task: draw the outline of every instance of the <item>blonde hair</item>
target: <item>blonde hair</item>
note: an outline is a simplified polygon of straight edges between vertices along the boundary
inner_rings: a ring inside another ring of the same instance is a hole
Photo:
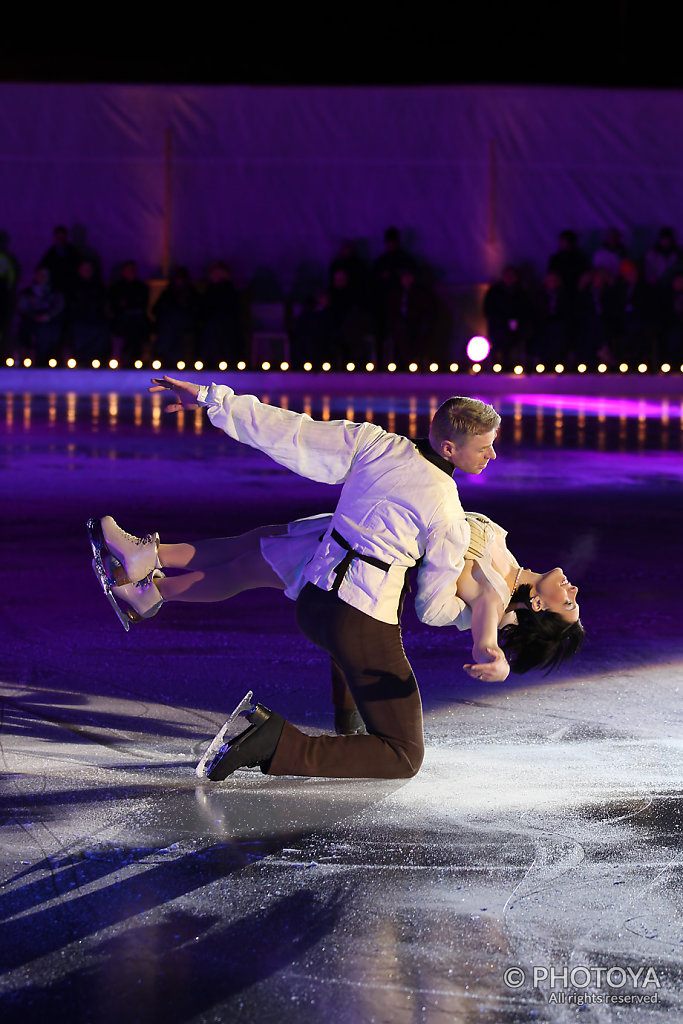
[[[430,433],[438,443],[448,440],[455,441],[458,435],[480,435],[496,429],[500,426],[501,418],[492,406],[474,398],[459,396],[448,398],[437,410],[431,424]]]

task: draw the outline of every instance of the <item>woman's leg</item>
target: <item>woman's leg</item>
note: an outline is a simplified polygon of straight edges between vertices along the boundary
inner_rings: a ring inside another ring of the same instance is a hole
[[[158,553],[162,567],[188,569],[182,575],[166,577],[156,582],[164,601],[203,602],[223,601],[243,591],[265,587],[283,590],[284,584],[261,554],[260,542],[262,537],[286,533],[287,525],[261,527],[236,537],[210,539],[189,544],[159,544]]]
[[[188,543],[166,544],[160,542],[157,552],[162,567],[186,569],[192,571],[210,569],[241,556],[256,549],[260,558],[260,541],[262,537],[286,534],[288,529],[287,523],[261,527],[233,537],[216,538]]]

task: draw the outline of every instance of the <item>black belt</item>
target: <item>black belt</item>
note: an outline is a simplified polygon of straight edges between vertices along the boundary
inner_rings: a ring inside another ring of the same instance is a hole
[[[337,592],[341,585],[343,579],[353,559],[357,558],[382,570],[388,572],[390,568],[390,564],[372,556],[363,554],[353,549],[337,530],[333,528],[331,534],[336,543],[347,552],[339,564],[334,568],[335,580],[332,588],[332,592]]]

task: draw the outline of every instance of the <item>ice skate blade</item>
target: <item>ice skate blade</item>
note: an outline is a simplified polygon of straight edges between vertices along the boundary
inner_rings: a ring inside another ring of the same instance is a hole
[[[131,619],[119,606],[113,595],[112,590],[105,572],[101,564],[95,559],[92,564],[93,570],[103,590],[117,617],[127,632],[129,631]]]
[[[229,727],[238,715],[244,712],[249,712],[255,710],[252,703],[253,691],[248,691],[210,743],[198,764],[195,770],[195,774],[200,778],[207,778],[207,766],[214,758],[223,745],[225,735]]]
[[[104,580],[111,586],[116,585],[116,581],[106,569],[103,559],[103,552],[110,553],[102,531],[100,520],[92,518],[87,521],[86,526],[88,533],[93,555],[101,581]]]

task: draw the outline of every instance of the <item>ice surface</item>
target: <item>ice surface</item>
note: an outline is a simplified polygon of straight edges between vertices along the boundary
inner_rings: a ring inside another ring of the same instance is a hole
[[[408,782],[271,778],[246,770],[218,785],[197,779],[193,771],[203,749],[245,690],[307,730],[332,730],[326,659],[296,632],[292,604],[275,592],[257,592],[217,606],[174,605],[124,634],[91,571],[85,520],[109,512],[135,533],[159,530],[163,541],[235,533],[261,523],[328,510],[335,489],[300,481],[186,419],[184,431],[93,419],[90,406],[73,419],[17,415],[2,437],[4,526],[0,867],[1,956],[0,1009],[4,1021],[259,1022],[479,1022],[671,1020],[682,1018],[681,805],[683,648],[681,586],[683,493],[678,433],[667,451],[581,452],[548,446],[501,444],[489,483],[461,482],[462,501],[502,522],[520,562],[541,571],[559,563],[576,576],[588,641],[581,657],[553,678],[532,675],[483,689],[461,671],[469,653],[465,636],[422,627],[408,609],[403,638],[423,695],[427,752],[421,773]],[[573,969],[583,965],[594,973],[584,995],[656,994],[659,1001],[640,1005],[559,1003],[548,980],[533,984],[533,968]],[[654,967],[661,987],[600,987],[597,970]],[[505,985],[504,971],[521,966],[526,977],[518,989]]]

